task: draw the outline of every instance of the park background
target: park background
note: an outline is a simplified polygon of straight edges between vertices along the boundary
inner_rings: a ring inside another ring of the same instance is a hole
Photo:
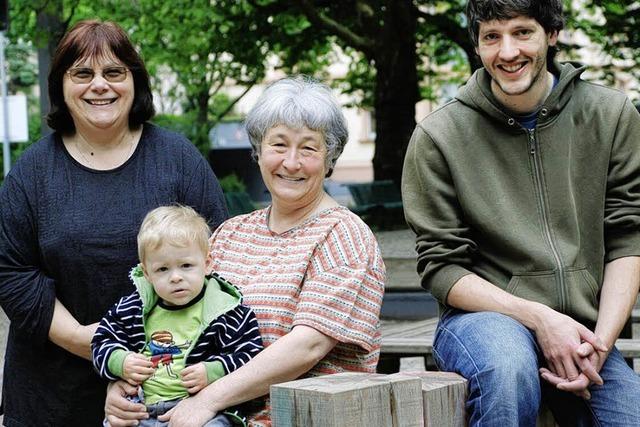
[[[153,122],[185,134],[212,163],[223,157],[234,144],[247,150],[240,122],[267,84],[287,74],[309,74],[331,85],[344,108],[349,123],[350,139],[327,187],[345,205],[354,203],[341,183],[387,180],[399,183],[404,152],[416,122],[438,106],[454,97],[457,89],[480,64],[467,35],[463,1],[411,0],[46,0],[11,0],[0,2],[5,48],[8,95],[24,94],[28,101],[29,143],[11,143],[12,164],[28,146],[50,131],[43,120],[48,110],[46,80],[51,56],[62,34],[78,20],[92,18],[116,21],[126,30],[143,57],[150,72],[157,114]],[[640,1],[569,0],[565,2],[568,28],[561,35],[559,60],[576,60],[590,66],[583,78],[620,89],[636,102],[640,99],[638,60],[640,56]],[[389,249],[384,261],[399,274],[394,280],[414,282],[405,286],[417,289],[416,273],[403,271],[413,268],[411,235],[400,229],[401,239],[383,233],[384,228],[403,229],[402,220],[386,225],[373,216],[367,218]],[[236,173],[225,177],[218,173],[226,191],[238,191],[254,184],[245,172],[250,166],[242,159],[236,161]],[[8,322],[0,310],[0,359],[3,355]],[[266,202],[252,193],[257,206]],[[400,262],[393,268],[396,253]]]

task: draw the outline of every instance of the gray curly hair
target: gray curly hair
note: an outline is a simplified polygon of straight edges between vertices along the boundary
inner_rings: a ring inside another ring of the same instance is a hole
[[[275,126],[282,125],[295,129],[306,127],[322,134],[327,150],[325,161],[326,177],[330,176],[337,160],[341,154],[348,139],[348,132],[346,120],[337,101],[333,95],[329,87],[312,78],[304,76],[287,77],[270,84],[247,115],[245,125],[252,147],[254,156],[259,156],[261,144],[267,132]]]

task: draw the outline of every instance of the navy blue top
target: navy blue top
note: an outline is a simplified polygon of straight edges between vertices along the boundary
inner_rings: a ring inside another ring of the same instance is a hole
[[[537,118],[539,111],[540,110],[537,110],[533,112],[526,115],[518,116],[514,117],[517,122],[523,127],[528,130],[535,129],[535,128],[537,124]]]
[[[90,362],[71,354],[47,340],[56,296],[81,324],[97,323],[119,298],[135,291],[127,273],[137,262],[136,236],[144,215],[153,208],[176,202],[191,206],[205,217],[214,229],[228,216],[220,186],[209,165],[191,143],[184,137],[146,123],[139,144],[129,160],[118,168],[106,171],[96,171],[83,166],[70,156],[58,134],[49,135],[28,149],[13,167],[0,190],[0,304],[11,322],[4,371],[3,404],[5,413],[4,422],[7,426],[101,425],[104,414],[105,383],[93,370]]]
[[[536,129],[535,128],[537,124],[537,120],[538,114],[540,110],[539,109],[527,114],[518,116],[517,114],[514,118],[517,122],[523,127],[528,130]],[[559,80],[557,76],[553,74],[553,84],[552,89],[557,85]]]

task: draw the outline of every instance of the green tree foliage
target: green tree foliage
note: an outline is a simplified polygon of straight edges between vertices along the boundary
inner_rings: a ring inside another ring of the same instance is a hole
[[[209,147],[208,136],[209,129],[232,109],[236,102],[256,83],[264,78],[266,46],[257,38],[249,36],[251,22],[250,9],[240,1],[176,0],[169,2],[162,0],[139,0],[127,8],[123,8],[120,1],[103,2],[100,13],[118,22],[129,31],[132,39],[140,48],[143,53],[155,87],[175,86],[181,89],[173,94],[181,99],[184,112],[194,120],[194,132],[189,135],[203,152]],[[224,85],[232,82],[244,89],[232,98],[219,96]]]
[[[168,86],[167,95],[179,99],[184,114],[194,122],[187,134],[204,153],[208,148],[208,131],[214,124],[231,111],[236,102],[258,81],[264,77],[266,51],[264,45],[252,37],[245,37],[251,33],[249,14],[250,10],[237,1],[179,0],[168,2],[161,0],[140,0],[133,2],[106,0],[89,1],[85,0],[15,0],[11,5],[11,15],[14,19],[14,34],[20,34],[35,41],[37,46],[47,50],[50,56],[64,31],[79,20],[93,18],[116,21],[126,30],[145,58],[155,88],[160,92]],[[244,89],[232,99],[219,92],[224,84],[232,81]]]
[[[610,84],[614,82],[614,76],[621,72],[627,73],[633,76],[636,80],[640,80],[640,69],[637,65],[640,60],[640,11],[640,3],[636,0],[581,0],[583,1],[569,3],[568,26],[585,34],[588,38],[601,47],[605,57],[601,68],[596,76]],[[636,99],[640,98],[640,93],[629,94]],[[581,46],[569,46],[574,52]]]
[[[19,38],[16,42],[8,44],[5,52],[8,65],[8,89],[9,93],[26,92],[30,92],[32,87],[37,83],[37,65],[32,56],[33,52],[33,48],[30,43]]]
[[[374,108],[376,128],[376,146],[373,161],[375,179],[391,179],[399,183],[404,153],[415,124],[415,103],[423,97],[436,97],[432,86],[438,82],[437,68],[445,63],[453,65],[445,79],[460,79],[460,74],[455,73],[462,63],[463,73],[468,74],[468,59],[475,67],[473,52],[462,23],[463,1],[377,0],[347,0],[339,2],[320,0],[295,0],[289,3],[295,6],[286,10],[277,10],[284,2],[276,0],[255,1],[255,8],[272,9],[274,16],[298,16],[296,40],[306,40],[313,52],[322,51],[322,46],[338,45],[352,60],[347,77],[338,82],[345,92],[356,95],[362,105]],[[286,53],[294,55],[286,61],[309,59],[301,50],[300,44],[296,43]],[[318,62],[317,55],[310,60]],[[420,82],[429,82],[421,86]]]
[[[264,77],[267,61],[277,60],[277,66],[287,72],[309,74],[326,80],[329,76],[328,67],[345,55],[350,60],[347,74],[331,83],[352,96],[353,104],[375,110],[376,142],[374,169],[376,179],[399,180],[404,152],[415,123],[415,103],[420,99],[440,99],[443,85],[461,83],[479,64],[467,35],[463,0],[175,0],[170,2],[162,0],[11,0],[11,35],[13,41],[21,38],[39,48],[55,46],[60,33],[76,20],[93,17],[117,21],[127,30],[145,58],[155,86],[180,103],[185,117],[181,120],[168,119],[191,131],[189,137],[204,150],[208,144],[206,133],[215,123],[232,109],[239,96]],[[602,68],[603,79],[621,69],[638,76],[636,65],[640,49],[640,34],[637,30],[640,6],[636,0],[565,0],[569,17],[568,27],[582,31],[610,55],[611,65]],[[230,98],[220,98],[221,88],[231,81],[245,89]],[[563,46],[574,52],[580,46]]]

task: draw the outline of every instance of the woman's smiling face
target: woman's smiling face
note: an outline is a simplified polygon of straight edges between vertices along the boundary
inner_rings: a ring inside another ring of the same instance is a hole
[[[104,75],[105,69],[112,67],[124,67],[123,63],[112,54],[100,57],[84,58],[74,63],[69,69],[84,68],[93,70],[94,77],[89,83],[77,83],[72,80],[69,73],[65,73],[63,84],[64,99],[76,128],[90,130],[115,128],[122,129],[128,125],[129,114],[131,110],[135,93],[134,83],[131,72],[127,70],[124,80],[120,82],[109,82]]]
[[[285,204],[291,207],[303,207],[311,203],[322,195],[324,178],[326,173],[325,162],[327,151],[323,135],[319,132],[307,128],[293,129],[283,125],[277,125],[270,129],[266,134],[262,142],[258,162],[264,182],[270,193],[274,202]]]

